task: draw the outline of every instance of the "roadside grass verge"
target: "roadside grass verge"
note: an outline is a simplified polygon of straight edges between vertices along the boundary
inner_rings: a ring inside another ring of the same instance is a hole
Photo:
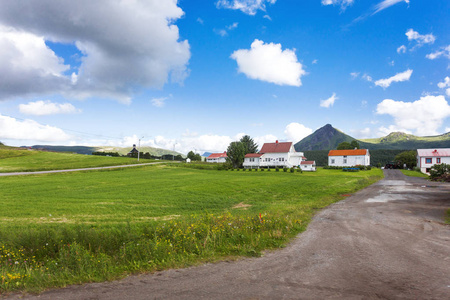
[[[62,153],[38,151],[22,150],[0,149],[0,172],[23,172],[36,171],[55,170],[110,166],[142,163],[151,162],[155,160],[141,159],[139,163],[136,158],[122,157],[111,157],[87,155],[68,153]]]
[[[352,193],[382,178],[382,172],[378,169],[354,173],[320,169],[314,173],[256,172],[243,172],[204,170],[159,165],[127,169],[56,174],[34,175],[0,178],[0,185],[9,187],[0,191],[0,293],[18,290],[38,292],[51,287],[60,287],[71,284],[109,280],[122,277],[128,274],[195,265],[203,262],[243,256],[260,256],[263,250],[283,247],[293,237],[304,230],[316,211],[343,198],[344,194]]]
[[[447,212],[447,214],[445,222],[448,224],[450,224],[450,209],[448,209]]]
[[[407,176],[414,177],[429,178],[429,176],[428,175],[421,172],[420,171],[408,170],[401,169],[400,171],[405,175]]]

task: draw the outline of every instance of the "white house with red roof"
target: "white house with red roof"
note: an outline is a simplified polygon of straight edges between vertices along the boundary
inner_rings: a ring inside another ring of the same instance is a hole
[[[280,142],[276,141],[275,143],[266,143],[265,142],[259,153],[254,153],[246,154],[244,160],[243,164],[244,168],[276,167],[281,167],[279,168],[287,167],[287,168],[299,166],[301,162],[305,160],[303,152],[299,152],[295,151],[294,147],[292,142]]]
[[[225,163],[227,158],[227,156],[226,151],[222,153],[213,153],[209,155],[206,159],[207,162],[212,163]]]
[[[440,163],[450,164],[450,148],[437,148],[433,149],[417,149],[417,165],[420,169],[422,173],[428,174],[432,166],[436,164],[442,164]]]
[[[357,165],[368,166],[370,165],[370,155],[368,149],[356,149],[352,150],[330,150],[328,156],[328,166],[348,167],[357,166]]]

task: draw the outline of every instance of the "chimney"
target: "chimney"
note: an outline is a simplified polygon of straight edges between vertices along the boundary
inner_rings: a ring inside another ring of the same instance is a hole
[[[277,139],[275,143],[278,144],[278,140]]]
[[[133,144],[133,148],[136,148],[136,146],[137,145]]]

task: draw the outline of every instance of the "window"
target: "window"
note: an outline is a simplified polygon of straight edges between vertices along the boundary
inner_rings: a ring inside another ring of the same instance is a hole
[[[430,164],[432,163],[432,158],[426,158],[425,161],[425,163]]]
[[[331,164],[334,164],[335,163],[335,159],[331,159]]]
[[[439,163],[437,164],[441,163],[441,158],[437,158],[436,161],[436,163]]]
[[[284,158],[279,158],[279,161],[284,161]]]

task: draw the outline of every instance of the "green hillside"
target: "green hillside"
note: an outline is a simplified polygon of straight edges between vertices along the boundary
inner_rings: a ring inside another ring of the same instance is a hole
[[[61,152],[68,152],[80,154],[86,154],[90,155],[93,152],[117,152],[121,155],[126,155],[133,147],[124,147],[102,146],[91,147],[85,146],[64,146],[42,145],[35,145],[30,148],[46,151]],[[185,156],[180,153],[174,151],[158,148],[150,147],[146,147],[142,146],[144,147],[140,147],[140,152],[146,153],[148,152],[154,156],[161,156],[167,154],[180,155]]]

